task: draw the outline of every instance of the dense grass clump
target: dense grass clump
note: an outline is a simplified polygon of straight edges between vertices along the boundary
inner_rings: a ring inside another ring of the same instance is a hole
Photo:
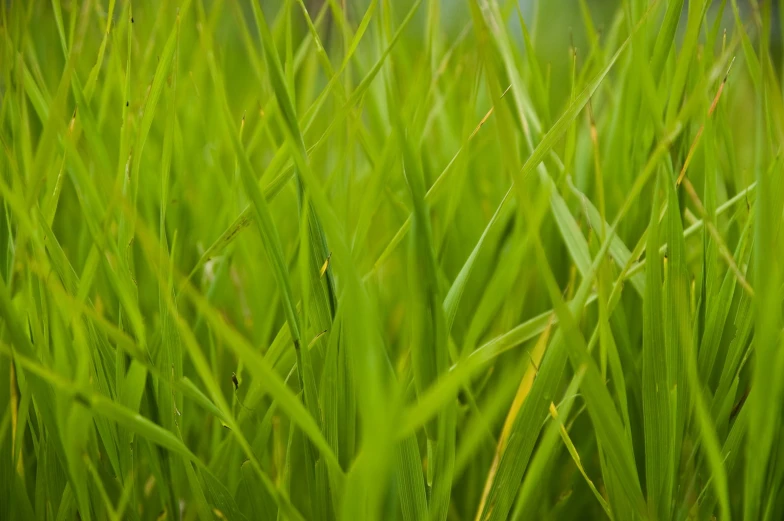
[[[772,0],[522,0],[9,0],[0,10],[0,520],[304,520],[501,521],[509,519],[784,520],[783,178],[784,98],[780,33],[784,14]]]

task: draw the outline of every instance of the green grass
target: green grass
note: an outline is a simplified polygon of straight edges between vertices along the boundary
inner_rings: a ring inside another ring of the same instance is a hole
[[[784,13],[770,0],[623,0],[619,2],[476,0],[181,0],[13,0],[0,5],[0,500],[0,519],[503,521],[509,519],[777,520],[784,518],[784,437],[782,430],[784,251],[782,32]]]

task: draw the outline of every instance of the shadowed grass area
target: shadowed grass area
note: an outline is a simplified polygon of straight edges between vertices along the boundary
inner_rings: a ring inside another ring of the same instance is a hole
[[[772,0],[507,1],[503,0],[180,0],[13,0],[0,5],[0,401],[0,506],[0,519],[503,521],[509,519],[777,520],[784,518],[782,298],[784,294],[784,185],[781,152],[784,124],[780,30],[784,14]]]

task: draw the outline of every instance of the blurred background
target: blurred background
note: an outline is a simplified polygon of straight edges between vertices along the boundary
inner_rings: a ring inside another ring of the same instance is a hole
[[[584,17],[589,14],[599,35],[608,30],[620,8],[629,3],[621,0],[517,0],[522,16],[531,33],[538,60],[550,67],[549,73],[552,78],[569,78],[572,49],[576,49],[578,56],[589,47],[585,30]],[[448,38],[457,38],[465,27],[470,24],[469,2],[465,0],[440,0],[441,28]],[[781,20],[778,0],[772,0],[772,17],[774,21],[771,37],[771,52],[780,71],[781,68]],[[422,39],[428,9],[420,9],[406,31],[408,42],[415,45]],[[556,81],[551,84],[552,110],[559,112],[569,92],[568,84]],[[371,0],[338,0],[354,20],[360,21]],[[415,0],[396,0],[390,3],[392,12],[400,22]],[[738,0],[737,4],[742,18],[749,21],[758,5],[757,0]],[[521,48],[525,45],[517,16],[513,15],[508,18],[509,27]],[[284,0],[261,0],[262,7],[272,18],[284,4]],[[314,16],[323,9],[327,0],[305,0],[309,12]],[[734,22],[729,0],[724,10],[722,24],[730,31]],[[708,18],[713,19],[722,1],[708,1]],[[329,9],[326,8],[325,39],[330,38],[332,26]],[[683,32],[690,1],[685,0],[679,32]],[[228,42],[233,29],[228,19],[221,29]],[[295,20],[300,37],[307,35],[307,28],[301,19]],[[511,12],[515,2],[498,0],[503,11]],[[251,6],[245,5],[245,19],[252,19]],[[661,21],[651,19],[651,24],[654,28]],[[210,0],[204,3],[209,6],[215,0]],[[583,6],[588,9],[588,14],[582,10]]]

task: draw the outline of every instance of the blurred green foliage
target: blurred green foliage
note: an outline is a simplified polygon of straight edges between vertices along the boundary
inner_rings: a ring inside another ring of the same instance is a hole
[[[780,29],[783,16],[773,1],[699,0],[544,1],[246,0],[11,0],[0,5],[0,434],[0,519],[475,520],[536,519],[783,519],[782,320],[784,191],[780,150],[784,129]]]

